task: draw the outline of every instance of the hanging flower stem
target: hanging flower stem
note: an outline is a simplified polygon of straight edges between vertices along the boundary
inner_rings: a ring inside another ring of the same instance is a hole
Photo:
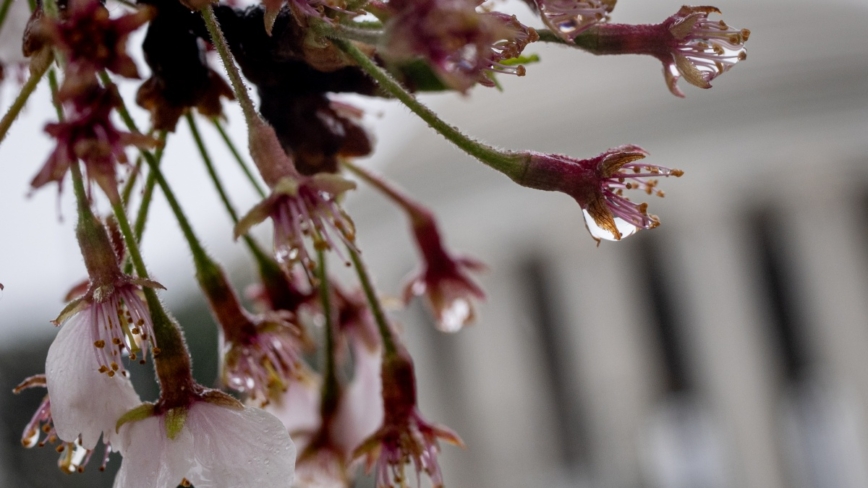
[[[59,86],[57,78],[56,72],[52,67],[48,73],[49,84],[51,91],[52,99],[52,103],[55,108],[57,116],[59,121],[64,121],[64,114],[59,99],[58,94],[59,90]]]
[[[252,100],[249,95],[242,79],[238,68],[235,63],[224,36],[220,28],[211,4],[209,4],[200,10],[200,11],[212,42],[218,53],[223,63],[230,80],[232,86],[244,114],[245,118],[248,122],[252,119],[258,117]]]
[[[238,224],[239,218],[237,212],[229,199],[228,195],[218,175],[202,139],[193,115],[188,112],[186,116],[193,137],[211,179],[214,184],[227,212],[230,216],[234,224]],[[260,275],[265,283],[270,283],[269,276],[282,272],[278,266],[252,237],[247,234],[240,236],[257,262]],[[239,161],[244,162],[239,157]]]
[[[378,83],[382,89],[402,102],[412,111],[439,133],[468,154],[479,160],[485,164],[517,181],[520,180],[527,165],[527,159],[525,155],[508,151],[500,150],[466,136],[458,129],[439,118],[437,114],[421,103],[384,69],[379,66],[351,42],[341,39],[337,34],[329,33],[333,43],[357,63],[359,67]]]
[[[332,416],[337,408],[339,392],[335,356],[336,341],[334,336],[335,332],[334,316],[331,304],[331,290],[326,268],[326,256],[322,250],[317,250],[318,263],[317,276],[319,284],[320,298],[324,316],[324,361],[322,394],[320,410],[324,419]]]
[[[23,84],[18,95],[10,107],[0,121],[0,143],[4,140],[11,126],[19,114],[45,74],[51,65],[54,57],[49,52],[48,59],[31,65],[31,71],[30,76],[27,81]]]
[[[383,353],[386,358],[396,356],[398,352],[392,330],[387,321],[386,317],[371,281],[370,277],[356,249],[351,246],[347,246],[348,253],[358,276],[367,300],[378,327],[378,331],[381,337],[384,349]]]
[[[154,363],[161,389],[160,403],[169,408],[188,404],[190,395],[197,387],[192,375],[191,359],[180,327],[165,309],[153,289],[145,286],[143,292],[147,301],[154,327],[155,343],[153,350]],[[125,240],[130,257],[139,277],[148,278],[149,276],[124,208],[121,201],[112,204],[113,211]]]
[[[154,189],[156,184],[156,176],[149,171],[144,187],[139,209],[137,213],[134,230],[137,241],[141,242],[149,211]],[[161,164],[167,135],[166,131],[161,131],[158,137],[158,144],[154,158],[157,164]],[[139,155],[144,159],[143,153]]]
[[[266,193],[238,151],[226,132],[222,124],[218,118],[211,118],[212,122],[236,160],[244,173],[261,198],[266,198]]]

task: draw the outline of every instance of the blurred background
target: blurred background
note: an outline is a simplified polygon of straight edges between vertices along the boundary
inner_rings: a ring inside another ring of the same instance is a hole
[[[686,100],[668,94],[657,59],[638,57],[596,57],[560,46],[530,45],[543,58],[520,79],[501,78],[504,92],[477,87],[470,95],[431,95],[421,97],[447,120],[480,139],[505,147],[590,157],[618,144],[633,143],[648,149],[651,163],[685,169],[685,177],[660,182],[668,197],[647,201],[664,225],[617,243],[596,244],[585,231],[579,207],[568,196],[523,189],[459,152],[397,105],[346,97],[366,109],[379,142],[376,156],[366,161],[437,211],[449,248],[484,260],[491,269],[479,278],[488,295],[477,324],[454,335],[439,334],[419,303],[395,314],[416,359],[422,410],[428,418],[456,429],[469,449],[443,448],[447,487],[868,488],[868,43],[864,38],[868,4],[860,0],[721,0],[717,4],[728,24],[752,29],[747,58],[704,91],[683,84]],[[84,475],[63,476],[53,468],[57,455],[51,448],[24,450],[19,437],[43,393],[5,394],[25,376],[41,373],[63,294],[85,275],[72,234],[74,219],[70,190],[59,197],[48,188],[27,199],[28,183],[51,148],[40,131],[51,111],[44,86],[0,150],[0,280],[5,286],[0,313],[0,486],[111,486],[111,477],[90,467]],[[200,382],[212,385],[217,372],[214,325],[195,287],[186,247],[160,197],[143,247],[150,267],[170,292],[162,294],[186,328]],[[232,242],[229,228],[184,127],[166,149],[166,168],[198,230],[241,288],[253,279],[250,263]],[[393,295],[418,262],[403,215],[364,186],[346,202],[358,228],[360,245],[383,293]],[[656,23],[677,11],[679,2],[621,0],[612,15],[615,22]],[[256,200],[230,159],[223,158],[219,167],[238,207],[247,209]],[[233,106],[228,118],[235,141],[244,141],[244,127]],[[0,94],[4,108],[15,97],[18,85],[6,81]],[[215,131],[200,123],[214,153],[223,149]],[[133,370],[134,379],[150,380],[150,370]],[[527,8],[517,4],[513,10],[530,23]]]

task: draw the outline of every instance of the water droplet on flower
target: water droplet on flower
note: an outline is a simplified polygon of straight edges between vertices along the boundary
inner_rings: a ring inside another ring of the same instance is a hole
[[[588,230],[594,238],[610,241],[618,241],[611,232],[604,229],[599,226],[590,215],[587,210],[583,210],[583,215],[585,220],[586,226]],[[638,227],[618,217],[614,217],[614,221],[622,239],[634,234],[638,229]]]
[[[469,320],[472,314],[471,305],[468,300],[462,298],[458,298],[451,301],[442,311],[438,325],[440,329],[445,332],[454,333],[461,329],[464,324]]]

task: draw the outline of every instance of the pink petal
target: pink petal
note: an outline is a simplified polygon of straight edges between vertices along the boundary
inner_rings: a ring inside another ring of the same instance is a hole
[[[143,420],[126,423],[120,429],[121,442],[119,448],[124,457],[121,467],[115,479],[114,488],[175,488],[194,466],[193,453],[194,441],[192,431],[185,426],[172,441],[167,438],[163,416],[155,416]]]
[[[186,477],[196,488],[210,488],[223,487],[230,488],[289,487],[293,481],[296,455],[295,447],[281,422],[274,416],[260,409],[247,407],[239,410],[198,401],[189,410],[184,430],[190,432],[193,438],[193,448],[189,453],[193,458],[193,467]]]
[[[107,441],[114,442],[116,421],[121,415],[140,404],[140,400],[128,378],[121,375],[110,376],[99,373],[89,328],[87,310],[74,316],[63,325],[49,349],[46,361],[46,381],[52,407],[52,415],[57,434],[63,441],[73,442],[81,435],[82,446],[88,449],[94,448],[101,434],[105,433]]]

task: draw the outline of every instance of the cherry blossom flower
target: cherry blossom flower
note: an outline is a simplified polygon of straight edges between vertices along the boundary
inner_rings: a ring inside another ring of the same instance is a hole
[[[261,404],[267,403],[272,396],[286,390],[289,385],[289,380],[296,375],[301,367],[300,348],[300,332],[296,326],[279,317],[251,317],[249,329],[230,340],[224,340],[222,370],[221,377],[224,384],[231,389],[248,394],[251,401]]]
[[[528,43],[537,40],[535,31],[521,24],[514,18],[501,14],[476,12],[476,2],[472,0],[432,0],[410,1],[403,0],[388,2],[395,15],[386,24],[387,39],[382,53],[388,60],[405,61],[420,57],[428,63],[443,83],[449,87],[463,92],[479,82],[489,86],[495,85],[490,78],[491,71],[521,75],[525,72],[517,67],[509,69],[500,62],[506,59],[517,57]]]
[[[49,349],[46,361],[46,384],[51,402],[51,414],[57,437],[66,442],[78,442],[86,449],[92,450],[102,434],[105,443],[114,445],[116,441],[115,432],[115,423],[125,412],[139,404],[140,400],[126,374],[113,374],[120,368],[112,369],[100,364],[100,354],[105,348],[95,347],[92,337],[95,320],[94,315],[104,313],[99,307],[89,307],[66,320]],[[120,366],[120,359],[116,358],[117,362],[111,364]],[[116,310],[108,309],[116,314]]]
[[[494,19],[502,24],[501,38],[492,43],[488,54],[487,65],[478,79],[479,84],[490,87],[497,86],[492,75],[497,74],[508,74],[518,76],[524,76],[526,72],[524,65],[511,63],[505,65],[505,61],[518,58],[528,44],[539,40],[538,33],[534,29],[520,23],[514,15],[510,16],[499,12],[489,12],[481,14]]]
[[[46,394],[30,421],[26,426],[22,438],[22,444],[25,448],[40,447],[58,442],[59,438],[53,424],[50,397]],[[60,454],[58,461],[58,466],[64,473],[83,472],[85,467],[89,463],[94,451],[84,447],[80,436],[73,442],[60,441],[60,445],[56,449]],[[36,375],[25,379],[13,391],[16,395],[27,389],[37,387],[46,387],[46,375]],[[111,445],[107,438],[104,438],[105,449],[100,470],[105,470],[111,450]],[[44,437],[40,439],[42,433]]]
[[[85,295],[74,300],[63,310],[54,323],[63,324],[55,342],[68,335],[64,330],[75,329],[75,334],[86,338],[92,351],[87,353],[88,358],[95,358],[94,364],[97,371],[111,377],[126,370],[121,357],[127,352],[131,360],[139,359],[144,361],[149,343],[153,341],[153,325],[148,308],[140,296],[140,287],[163,288],[158,283],[151,281],[119,274],[114,280],[92,284]],[[73,327],[67,327],[73,323],[77,324]]]
[[[584,30],[573,37],[577,46],[596,54],[643,54],[653,56],[663,62],[665,79],[670,92],[679,97],[685,97],[676,82],[683,76],[686,81],[700,88],[711,88],[710,82],[740,61],[746,59],[745,43],[750,35],[749,29],[734,29],[721,20],[713,21],[708,19],[708,15],[721,12],[715,7],[698,7],[684,6],[674,15],[657,25],[598,24]]]
[[[241,304],[233,288],[221,267],[207,257],[201,257],[197,266],[197,278],[210,306],[213,315],[221,330],[220,341],[223,354],[220,375],[223,385],[247,395],[247,400],[260,406],[267,404],[271,398],[281,395],[287,388],[291,380],[303,366],[300,356],[302,348],[310,343],[298,321],[297,315],[289,311],[268,311],[255,315],[248,312]]]
[[[457,435],[449,429],[427,422],[417,408],[416,399],[415,375],[412,361],[407,351],[403,350],[394,355],[384,358],[382,372],[383,403],[385,408],[383,424],[376,432],[365,440],[354,452],[354,457],[364,456],[369,470],[376,464],[376,483],[378,488],[391,488],[395,486],[406,486],[405,464],[412,463],[418,476],[424,471],[430,479],[433,486],[438,488],[443,486],[442,476],[437,458],[439,453],[439,439],[463,447],[463,443]]]
[[[460,256],[456,257],[449,254],[445,249],[433,215],[418,209],[413,219],[413,228],[414,236],[424,262],[421,271],[406,284],[404,290],[404,299],[407,303],[413,296],[423,296],[434,315],[436,327],[445,332],[456,332],[466,325],[473,322],[475,318],[474,301],[484,299],[485,295],[481,288],[467,275],[468,271],[478,272],[486,269],[484,264],[472,258]]]
[[[672,35],[671,56],[659,56],[664,65],[664,73],[668,87],[673,94],[680,97],[685,96],[676,84],[681,76],[692,85],[702,88],[710,88],[712,80],[727,71],[739,61],[746,59],[744,44],[749,38],[750,33],[749,29],[736,29],[729,26],[722,20],[714,21],[708,19],[708,15],[714,13],[721,14],[716,7],[696,7],[684,6],[678,12],[663,23]]]
[[[114,483],[114,488],[173,488],[182,483],[192,484],[198,488],[226,488],[285,487],[291,484],[294,476],[295,448],[280,421],[272,415],[258,408],[246,407],[228,397],[212,390],[204,393],[188,407],[179,407],[160,412],[143,419],[125,421],[119,428],[119,447],[124,459]]]
[[[111,120],[110,115],[112,110],[119,105],[119,95],[115,89],[103,88],[97,85],[91,85],[86,91],[78,94],[75,98],[72,109],[65,121],[46,125],[45,131],[58,142],[41,171],[32,180],[31,185],[34,189],[39,188],[50,182],[56,182],[61,185],[69,167],[80,159],[85,164],[88,180],[97,183],[112,202],[119,201],[117,170],[117,163],[129,163],[124,150],[126,146],[151,147],[156,141],[146,136],[119,131]]]
[[[98,0],[69,0],[68,6],[59,20],[50,19],[41,15],[39,23],[32,27],[29,37],[33,43],[36,38],[38,43],[50,42],[59,48],[66,60],[64,85],[61,90],[61,101],[72,93],[76,93],[94,83],[94,75],[101,70],[108,70],[124,77],[137,79],[140,77],[135,63],[126,51],[126,43],[129,35],[151,19],[154,11],[148,7],[142,7],[133,12],[111,19],[108,11]]]
[[[609,150],[593,158],[581,160],[562,155],[527,152],[530,162],[519,183],[534,188],[552,191],[560,191],[573,197],[582,208],[587,228],[594,239],[619,240],[640,230],[659,226],[659,218],[647,213],[647,203],[635,204],[624,196],[624,190],[640,189],[649,195],[665,196],[657,187],[659,177],[680,176],[684,173],[680,170],[636,162],[646,157],[648,153],[638,146],[624,145]]]
[[[334,174],[321,173],[310,176],[301,175],[281,147],[273,130],[266,122],[257,117],[249,124],[251,153],[264,179],[272,189],[271,194],[242,217],[234,229],[236,239],[246,233],[255,225],[270,217],[274,224],[274,246],[277,260],[287,268],[296,263],[301,263],[307,271],[314,269],[315,263],[305,243],[308,238],[312,241],[312,246],[317,249],[334,249],[337,239],[351,246],[356,235],[353,222],[340,206],[338,200],[346,191],[356,188],[354,183]]]

